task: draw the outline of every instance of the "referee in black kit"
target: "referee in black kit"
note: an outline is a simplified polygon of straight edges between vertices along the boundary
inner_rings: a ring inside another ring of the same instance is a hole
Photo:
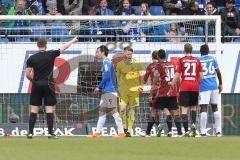
[[[32,90],[30,96],[30,104],[31,108],[29,122],[29,131],[27,135],[27,139],[32,139],[33,135],[33,131],[37,116],[38,111],[39,113],[39,108],[42,104],[42,100],[44,100],[48,130],[49,135],[48,136],[49,139],[53,139],[57,138],[55,134],[54,136],[53,129],[53,118],[54,120],[53,111],[53,106],[57,103],[55,93],[53,89],[54,87],[49,82],[53,80],[53,75],[54,61],[56,57],[57,57],[73,44],[77,42],[78,42],[78,38],[76,37],[61,46],[61,48],[57,50],[51,50],[47,51],[47,40],[44,38],[39,38],[37,42],[37,46],[39,50],[37,53],[29,57],[27,61],[26,76],[32,83]],[[33,77],[32,71],[34,71],[34,75]]]

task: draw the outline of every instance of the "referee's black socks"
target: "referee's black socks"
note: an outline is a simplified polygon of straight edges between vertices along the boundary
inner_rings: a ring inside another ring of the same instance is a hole
[[[52,135],[53,133],[53,117],[54,119],[53,113],[48,113],[46,114],[47,118],[48,132],[48,133]]]
[[[33,131],[35,124],[37,116],[37,113],[32,113],[31,111],[29,121],[29,134],[32,134],[33,136]]]

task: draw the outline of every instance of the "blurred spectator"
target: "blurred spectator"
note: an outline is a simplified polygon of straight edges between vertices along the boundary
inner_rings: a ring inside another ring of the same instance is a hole
[[[83,0],[64,0],[64,2],[65,14],[70,15],[82,15]]]
[[[65,13],[64,7],[64,3],[63,0],[42,0],[42,4],[45,12],[47,16],[48,15],[62,15],[60,14],[64,15]]]
[[[42,9],[43,9],[41,0],[26,0],[26,10],[29,15],[43,15]]]
[[[148,3],[144,2],[142,3],[141,4],[141,15],[143,16],[147,15],[151,15],[149,8],[149,7]]]
[[[9,30],[8,29],[7,34],[12,34],[10,33],[22,35],[27,35],[31,32],[30,31],[29,29],[14,29],[15,28],[25,28],[30,25],[30,21],[22,20],[17,20],[15,21],[10,21],[9,26],[8,24],[8,28],[9,28],[13,29],[13,31]],[[8,15],[28,15],[28,14],[25,7],[26,3],[26,1],[24,0],[17,0],[16,3],[16,7],[14,7],[10,8],[9,13],[8,11]]]
[[[8,107],[8,118],[10,123],[18,123],[20,118],[19,117],[15,112],[13,108],[12,107]]]
[[[143,42],[149,41],[149,38],[146,38],[146,34],[148,34],[149,34],[149,28],[145,27],[141,27],[141,26],[145,26],[144,25],[149,23],[150,24],[152,23],[149,21],[145,21],[143,22],[142,20],[138,20],[139,30],[138,28],[139,36],[142,38],[140,39],[142,43]],[[144,2],[142,2],[140,8],[141,6],[141,16],[151,16],[151,15],[148,3]],[[145,35],[144,30],[146,33]]]
[[[222,31],[223,31],[222,35],[228,35],[230,36],[239,35],[240,23],[240,17],[239,13],[235,7],[234,8],[235,1],[233,0],[227,0],[226,4],[226,8],[222,9],[220,13],[221,14],[222,22]],[[231,39],[227,39],[227,41],[231,41]]]
[[[2,3],[5,7],[7,13],[9,11],[11,7],[15,7],[16,1],[17,0],[1,0]]]
[[[0,3],[0,15],[6,15],[7,14],[5,8],[5,7],[2,3],[1,1]]]
[[[140,28],[138,27],[136,22],[128,21],[121,21],[121,26],[125,26],[123,28],[125,29],[121,30],[118,30],[115,32],[117,36],[118,37],[124,35],[129,35],[133,36],[129,38],[124,38],[121,40],[119,39],[118,41],[130,41],[135,42],[140,40],[140,36],[139,38],[140,32]],[[121,5],[118,10],[117,14],[120,15],[135,15],[135,11],[131,6],[131,4],[129,0],[122,0],[121,3]]]
[[[118,9],[116,14],[119,15],[135,15],[135,11],[131,6],[131,4],[129,0],[122,0],[120,5]]]
[[[90,7],[89,7],[88,11],[88,15],[89,15],[93,16],[96,15],[96,7],[94,6]]]
[[[214,2],[208,2],[206,6],[206,15],[218,15],[219,14],[217,10],[216,5]]]
[[[215,3],[210,1],[211,2],[208,2],[206,6],[206,10],[205,14],[208,15],[219,15],[218,11],[216,7],[216,4]],[[208,25],[207,31],[206,29],[205,32],[208,32],[208,36],[213,36],[215,32],[215,25],[216,25],[215,21],[208,21],[207,25]],[[208,38],[208,42],[214,41],[214,38],[210,37]]]
[[[180,14],[182,6],[182,4],[181,0],[164,0],[163,5],[165,10],[165,14],[168,15],[175,15]]]
[[[7,14],[4,6],[0,1],[0,15],[6,15]],[[0,26],[4,27],[2,28],[6,27],[7,23],[6,21],[0,21]],[[5,30],[4,29],[0,29],[0,35],[4,35],[5,34]],[[1,38],[0,37],[0,39],[1,39]]]
[[[100,0],[99,2],[99,6],[96,10],[97,15],[114,15],[113,11],[110,9],[108,9],[108,1],[106,0]]]
[[[168,42],[179,42],[183,41],[183,38],[177,36],[182,36],[181,31],[180,33],[180,29],[177,23],[171,23],[170,28],[166,33],[165,31],[165,35],[167,36],[166,38]]]
[[[199,9],[199,5],[198,1],[194,0],[193,0],[186,5],[186,6],[187,7],[182,10],[182,15],[204,15],[204,13]]]
[[[83,7],[82,11],[84,15],[87,15],[90,7],[96,7],[98,4],[98,0],[83,0]]]
[[[98,25],[98,22],[96,21],[89,21],[89,34],[92,35],[93,35],[93,36],[89,36],[92,37],[88,40],[91,42],[101,41],[99,40],[101,39],[94,37],[94,35],[103,35],[102,34],[102,33]],[[96,15],[96,8],[94,7],[89,7],[88,14],[89,15],[93,16]]]
[[[99,1],[101,0],[83,0],[83,14],[86,15],[88,14],[88,11],[89,7],[94,7],[98,8],[100,4]],[[119,6],[119,0],[112,0],[107,2],[108,4],[108,8],[115,12],[116,12]]]
[[[25,7],[26,1],[24,0],[17,0],[15,5],[9,9],[8,14],[9,15],[27,15],[26,8]]]
[[[188,22],[184,23],[184,26],[180,29],[183,30],[189,37],[189,41],[192,42],[203,42],[205,38],[199,37],[204,35],[204,29],[203,31],[204,25],[205,24],[197,21],[190,21],[192,22]],[[183,9],[182,12],[183,15],[204,15],[204,12],[199,9],[199,5],[198,1],[194,0],[193,0],[188,3],[187,2],[186,8]],[[198,37],[190,37],[192,36],[200,36]]]
[[[100,0],[98,6],[98,8],[96,10],[96,14],[98,15],[109,16],[114,15],[114,14],[112,10],[108,8],[108,1],[106,0]],[[115,34],[115,30],[113,29],[103,29],[100,31],[104,34],[102,35],[108,35],[108,37],[104,37],[99,40],[102,42],[112,41],[112,39]],[[99,21],[98,25],[99,25],[100,29],[101,27],[103,28],[105,27],[110,28],[118,23],[115,22],[117,21]]]

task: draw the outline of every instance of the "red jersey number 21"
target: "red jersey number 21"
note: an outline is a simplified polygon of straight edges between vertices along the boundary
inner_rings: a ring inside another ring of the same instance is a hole
[[[196,63],[185,63],[184,65],[185,69],[184,74],[186,76],[196,76]]]

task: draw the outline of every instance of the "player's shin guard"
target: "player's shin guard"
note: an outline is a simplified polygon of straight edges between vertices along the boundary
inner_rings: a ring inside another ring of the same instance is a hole
[[[54,118],[53,113],[47,113],[46,115],[47,119],[48,131],[48,132],[51,136],[53,133],[53,120]]]
[[[191,124],[196,124],[196,111],[192,111],[190,112],[191,118]]]
[[[135,109],[134,108],[130,108],[129,111],[128,124],[128,131],[130,134],[135,120]]]
[[[216,129],[216,133],[220,132],[221,134],[221,116],[219,111],[215,111],[217,112],[214,112],[214,118]]]
[[[172,130],[172,121],[173,123],[172,119],[173,120],[171,115],[168,115],[166,118],[167,128],[168,126],[168,132],[171,132]]]
[[[29,121],[29,134],[32,134],[33,136],[33,131],[35,124],[37,116],[37,114],[36,113],[32,113],[31,111]]]
[[[127,129],[127,116],[126,111],[122,112],[121,111],[121,116],[123,124],[124,129]]]
[[[200,130],[201,134],[206,134],[206,130],[207,118],[207,112],[201,112],[200,117]]]
[[[106,120],[106,114],[99,116],[99,118],[97,124],[97,128],[96,132],[102,132],[102,130]]]
[[[179,115],[175,115],[174,118],[174,122],[177,129],[178,135],[182,135],[181,124],[181,117]]]
[[[114,119],[117,126],[118,131],[118,135],[120,133],[124,133],[123,125],[122,120],[118,112],[117,112],[113,114]]]
[[[188,132],[188,115],[187,114],[183,114],[181,115],[182,119],[182,122],[185,132]]]

